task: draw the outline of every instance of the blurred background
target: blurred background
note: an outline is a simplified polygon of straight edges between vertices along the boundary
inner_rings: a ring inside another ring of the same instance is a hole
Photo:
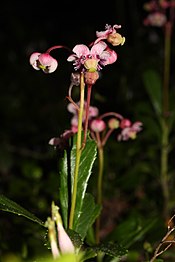
[[[143,76],[145,71],[149,69],[156,71],[161,77],[163,72],[164,44],[163,28],[147,27],[143,25],[143,20],[147,14],[142,7],[146,1],[138,0],[117,0],[104,3],[100,1],[87,2],[77,1],[64,2],[48,1],[12,1],[6,0],[1,3],[0,12],[0,36],[1,56],[0,91],[0,193],[13,200],[27,209],[44,221],[50,214],[50,205],[52,200],[58,201],[58,168],[59,156],[54,148],[48,144],[50,139],[61,135],[65,129],[69,129],[71,116],[67,109],[68,102],[66,98],[70,82],[70,76],[73,69],[72,64],[66,61],[68,55],[66,51],[59,49],[51,53],[58,61],[58,69],[52,74],[47,75],[40,71],[35,71],[29,63],[29,58],[32,52],[44,52],[50,47],[56,45],[65,45],[72,49],[77,44],[83,44],[87,45],[95,39],[95,32],[104,30],[106,24],[112,25],[117,24],[122,26],[118,33],[126,37],[125,45],[116,47],[118,58],[117,62],[105,68],[101,72],[100,78],[93,87],[91,104],[99,108],[100,113],[114,111],[134,121],[142,121],[144,128],[135,141],[118,142],[114,134],[106,145],[105,158],[103,228],[101,235],[103,239],[111,238],[128,245],[132,254],[129,261],[137,261],[148,252],[145,247],[147,242],[153,245],[162,238],[165,231],[162,211],[163,207],[159,173],[160,163],[160,131],[156,123],[155,114],[148,94],[146,90]],[[41,254],[49,252],[45,246],[45,233],[43,229],[24,218],[1,211],[0,216],[0,256],[6,261],[5,256],[11,254],[19,258],[23,261]],[[172,150],[169,157],[169,168],[172,177],[171,191],[174,187],[174,135],[172,131]],[[174,75],[172,70],[171,79],[171,96],[172,102],[174,95]],[[173,214],[175,202],[172,194],[171,203],[171,210]],[[93,192],[93,176],[88,189]],[[172,68],[174,68],[174,48],[172,54]],[[128,234],[131,239],[126,241]],[[173,35],[172,39],[173,47],[174,41]]]

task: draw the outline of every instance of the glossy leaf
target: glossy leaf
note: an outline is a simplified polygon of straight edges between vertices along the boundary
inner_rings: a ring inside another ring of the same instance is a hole
[[[83,239],[84,239],[86,235],[88,230],[95,221],[95,220],[99,215],[101,211],[101,207],[99,205],[95,204],[94,199],[92,195],[87,193],[85,196],[83,203],[82,209],[81,210],[81,214],[77,220],[76,219],[76,224],[73,226],[75,227],[74,230],[80,234],[82,238]]]
[[[30,220],[43,226],[44,226],[44,222],[42,221],[38,218],[32,213],[27,210],[15,202],[11,200],[3,195],[0,195],[0,210],[10,212],[15,214],[19,216],[23,216]]]
[[[72,190],[73,192],[74,171],[76,158],[76,136],[75,134],[73,140],[73,144],[71,152],[65,150],[64,156],[60,163],[59,190],[59,197],[61,210],[63,221],[65,228],[69,227],[68,226],[68,217],[70,205]],[[92,168],[97,154],[96,145],[95,141],[88,137],[86,144],[81,156],[79,169],[79,173],[77,189],[77,193],[76,206],[74,220],[74,225],[73,229],[77,228],[79,223],[79,218],[82,212],[83,203],[89,179],[92,172]],[[94,210],[95,214],[97,212],[95,208]],[[95,220],[92,217],[91,220]]]

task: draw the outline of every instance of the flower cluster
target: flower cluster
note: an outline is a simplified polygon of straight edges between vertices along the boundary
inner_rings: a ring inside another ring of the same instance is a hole
[[[137,121],[133,123],[128,119],[125,118],[121,115],[117,113],[113,112],[108,112],[102,115],[99,115],[99,111],[97,107],[90,106],[89,109],[88,121],[89,123],[89,129],[92,137],[97,141],[97,135],[99,138],[99,133],[103,133],[103,139],[102,144],[104,145],[106,142],[108,138],[114,130],[118,130],[117,135],[117,140],[120,141],[126,141],[130,139],[135,139],[138,132],[142,131],[142,122],[138,121]],[[74,115],[71,119],[71,130],[74,134],[75,133],[77,132],[78,124],[78,116],[77,111],[74,105],[70,103],[69,103],[67,107],[68,111]],[[85,100],[85,104],[84,113],[86,110],[86,102]],[[85,120],[85,117],[83,117],[83,120]]]
[[[161,27],[164,26],[167,21],[167,16],[166,12],[168,8],[175,7],[175,2],[166,0],[151,0],[151,1],[145,4],[144,5],[144,9],[148,12],[149,12],[148,16],[144,19],[144,25],[149,26]]]
[[[96,141],[98,145],[104,146],[106,143],[109,137],[115,130],[118,131],[116,137],[117,141],[126,141],[130,139],[135,139],[137,135],[142,129],[143,124],[139,121],[132,123],[130,120],[115,112],[109,112],[99,115],[99,111],[97,107],[91,106],[89,107],[88,122],[89,130],[92,138]],[[67,142],[70,137],[77,133],[78,129],[78,111],[76,107],[70,102],[67,107],[68,111],[73,115],[70,121],[71,123],[71,128],[67,130],[59,137],[51,138],[49,144],[57,147],[60,149],[64,149]],[[85,120],[86,104],[87,106],[86,100],[84,106],[83,125],[84,129]],[[79,102],[76,104],[79,105]]]
[[[120,35],[116,30],[122,27],[119,25],[112,26],[106,24],[105,31],[96,32],[97,39],[92,43],[88,46],[81,44],[76,45],[73,49],[73,54],[70,54],[67,59],[68,62],[73,62],[73,64],[75,71],[79,70],[79,72],[86,72],[85,78],[90,79],[94,73],[96,80],[98,79],[98,74],[97,72],[101,70],[104,66],[114,63],[117,59],[117,53],[108,46],[105,40],[114,46],[123,45],[126,39]],[[58,61],[49,54],[53,49],[64,48],[70,51],[70,49],[64,46],[54,46],[50,48],[44,53],[34,52],[30,57],[30,63],[35,70],[41,70],[45,73],[51,73],[56,70],[58,65]]]

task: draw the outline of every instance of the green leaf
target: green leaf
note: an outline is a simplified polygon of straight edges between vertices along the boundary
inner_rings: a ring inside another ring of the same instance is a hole
[[[145,87],[150,98],[150,100],[156,113],[156,114],[160,116],[162,112],[162,85],[160,77],[156,71],[150,69],[150,70],[145,71],[143,75],[143,79],[145,86]]]
[[[89,247],[85,249],[84,252],[83,261],[85,261],[89,259],[91,259],[97,256],[97,254],[96,250],[92,249],[94,248]]]
[[[106,254],[107,255],[114,257],[121,258],[121,257],[126,255],[128,252],[128,250],[124,247],[118,244],[119,243],[110,242],[106,242],[108,243],[103,243],[94,249],[98,250],[96,251],[98,252],[102,252]]]
[[[64,226],[66,229],[68,226],[68,216],[71,203],[70,204],[71,195],[73,190],[74,172],[76,157],[76,141],[77,135],[74,135],[73,139],[73,143],[72,147],[71,152],[67,151],[64,152],[64,157],[60,160],[60,164],[59,191],[59,197],[61,212],[63,220]],[[77,189],[77,195],[75,212],[73,229],[77,228],[77,224],[79,224],[79,218],[82,212],[82,208],[89,179],[92,172],[92,168],[97,155],[96,142],[88,137],[87,136],[87,141],[84,149],[81,156],[79,168],[79,173]],[[93,211],[96,212],[96,210]]]
[[[139,214],[135,213],[133,213],[124,221],[116,227],[113,231],[108,237],[108,239],[112,239],[118,242],[122,245],[128,248],[135,243],[143,238],[147,232],[151,230],[155,225],[157,221],[157,218],[153,219],[154,218],[146,219],[142,218]]]
[[[94,222],[95,220],[99,215],[101,211],[101,207],[99,205],[95,204],[94,199],[92,195],[88,193],[86,193],[81,211],[81,214],[74,225],[74,230],[77,232],[81,235],[82,239],[84,239],[86,235],[88,230]]]
[[[92,168],[97,155],[96,142],[88,137],[87,138],[86,144],[81,156],[79,168],[79,172],[77,188],[77,195],[75,212],[74,219],[74,228],[77,224],[80,216],[82,212],[82,207],[89,179],[92,172]],[[71,153],[71,185],[73,185],[74,178],[74,173],[76,154],[76,135],[74,138],[73,147]],[[73,190],[73,186],[72,187],[72,192]]]
[[[44,226],[45,223],[38,218],[33,214],[25,209],[15,202],[11,200],[3,195],[0,195],[0,210],[13,213],[19,216],[23,216],[34,222],[39,224],[43,226]]]
[[[59,169],[60,169],[59,178],[59,196],[61,211],[63,222],[65,228],[68,228],[68,217],[69,205],[68,207],[69,194],[70,194],[68,189],[69,187],[69,183],[68,179],[70,175],[69,173],[69,169],[70,163],[68,162],[69,158],[69,154],[65,149],[64,153],[64,157],[60,160]]]

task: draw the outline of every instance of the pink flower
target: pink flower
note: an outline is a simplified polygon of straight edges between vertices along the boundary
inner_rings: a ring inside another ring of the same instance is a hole
[[[106,125],[104,121],[100,119],[95,119],[91,121],[90,126],[90,127],[93,132],[100,132],[104,131],[104,130],[106,127]]]
[[[142,124],[143,126],[142,122],[136,121],[138,122],[136,122],[132,125],[128,127],[123,128],[121,132],[118,136],[118,141],[123,141],[121,140],[125,141],[131,139],[129,138],[134,139],[135,139],[138,132],[140,132],[142,129]]]
[[[107,50],[107,45],[105,42],[101,41],[92,46],[90,50],[86,45],[80,44],[81,45],[76,45],[73,49],[74,54],[73,54],[68,57],[67,61],[72,62],[73,62],[74,68],[76,70],[81,69],[85,71],[86,70],[93,72],[97,70],[101,70],[103,65],[104,66],[115,62],[117,58],[117,54],[113,51],[111,50]]]
[[[59,150],[63,150],[68,147],[69,147],[69,142],[68,144],[69,138],[73,136],[75,132],[74,133],[73,129],[71,130],[66,130],[63,132],[64,133],[59,136],[61,137],[54,137],[49,140],[48,144],[55,147],[56,148],[61,149]]]
[[[55,71],[58,65],[58,64],[57,60],[52,57],[49,53],[45,53],[41,54],[42,53],[35,52],[30,56],[30,60],[29,61],[33,68],[37,70],[43,70],[44,73],[51,73]]]
[[[144,25],[149,26],[149,25],[152,26],[161,27],[165,24],[167,20],[166,15],[158,11],[153,13],[152,13],[148,15],[146,19],[144,19]]]
[[[120,128],[124,129],[124,128],[132,126],[131,125],[131,121],[128,119],[125,118],[121,120],[120,124]]]
[[[76,133],[78,130],[78,115],[77,108],[71,103],[69,103],[67,107],[68,111],[73,114],[73,117],[71,119],[71,129],[73,133]],[[95,117],[99,114],[99,111],[97,107],[90,106],[89,108],[89,112],[88,119],[89,121]],[[84,124],[85,118],[85,111],[87,103],[85,100],[84,104],[84,108],[83,121]],[[79,106],[79,102],[78,101],[77,106]]]

